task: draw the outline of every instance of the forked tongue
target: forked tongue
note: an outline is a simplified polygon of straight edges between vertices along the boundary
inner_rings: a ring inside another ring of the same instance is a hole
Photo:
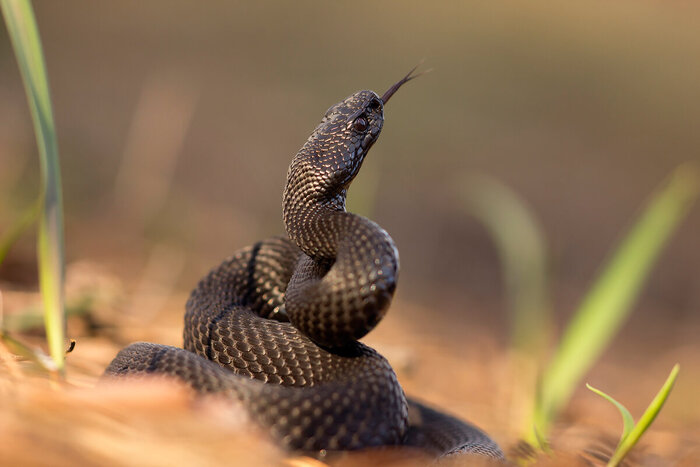
[[[414,75],[413,74],[416,69],[422,64],[422,60],[420,63],[410,70],[408,74],[392,86],[385,92],[381,98],[383,104],[386,104],[393,94],[404,84],[411,80],[431,71],[433,69],[429,69]]]

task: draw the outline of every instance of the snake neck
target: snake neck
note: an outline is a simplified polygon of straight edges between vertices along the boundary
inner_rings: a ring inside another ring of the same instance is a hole
[[[341,235],[342,217],[347,216],[354,216],[345,211],[344,206],[340,209],[335,208],[340,204],[327,206],[320,205],[305,207],[295,206],[285,211],[285,222],[287,235],[302,251],[316,261],[323,262],[333,262],[336,258]]]
[[[362,254],[362,246],[378,247],[382,257],[372,257],[366,259],[373,264],[386,261],[398,262],[398,254],[393,241],[386,231],[367,218],[347,212],[345,208],[347,189],[343,188],[330,195],[321,195],[315,190],[316,184],[297,180],[304,177],[296,174],[296,167],[292,165],[283,198],[283,219],[287,235],[301,250],[315,261],[323,263],[333,263],[338,259],[339,251],[351,245],[361,250],[352,252],[353,255]],[[377,249],[370,249],[376,255]]]
[[[346,187],[334,188],[341,183],[323,175],[314,162],[304,155],[309,148],[304,148],[290,166],[283,196],[283,220],[287,235],[302,251],[315,260],[320,261],[334,261],[337,255],[337,249],[341,234],[342,217],[353,215],[346,212],[345,204],[347,191]]]
[[[383,105],[377,93],[365,90],[357,92],[330,108],[322,120],[295,156],[289,168],[283,199],[283,219],[288,236],[308,255],[318,261],[331,261],[335,259],[341,233],[340,228],[346,218],[345,203],[347,188],[359,171],[368,152],[380,134],[383,124]]]
[[[313,170],[303,161],[294,161],[291,166],[283,199],[283,216],[288,236],[305,254],[299,261],[287,288],[285,296],[286,314],[295,327],[318,344],[330,348],[340,348],[355,342],[376,326],[388,309],[395,290],[399,267],[398,252],[391,237],[380,226],[368,219],[345,210],[346,186],[329,193],[317,189],[323,182],[313,177]]]

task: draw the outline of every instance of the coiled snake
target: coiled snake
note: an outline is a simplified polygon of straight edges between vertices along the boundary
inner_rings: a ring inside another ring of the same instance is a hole
[[[121,350],[106,370],[106,376],[152,373],[177,377],[199,393],[222,393],[242,403],[252,420],[266,429],[277,442],[291,450],[348,450],[387,445],[417,446],[437,456],[465,451],[498,458],[503,456],[497,444],[477,428],[406,398],[389,363],[374,350],[357,341],[373,328],[385,314],[395,290],[399,265],[398,253],[390,236],[374,222],[345,211],[346,191],[383,127],[383,106],[401,85],[415,77],[412,71],[380,97],[369,90],[358,91],[330,108],[291,163],[283,196],[283,218],[288,237],[269,238],[240,251],[211,271],[196,287],[186,305],[183,349],[148,343],[135,343]]]

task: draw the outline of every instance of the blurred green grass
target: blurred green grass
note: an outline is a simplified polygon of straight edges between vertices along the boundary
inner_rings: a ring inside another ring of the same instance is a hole
[[[1,0],[0,5],[12,42],[21,73],[31,113],[39,151],[41,172],[40,213],[35,216],[33,207],[20,219],[18,227],[9,229],[8,241],[14,241],[34,216],[38,217],[37,242],[37,257],[39,273],[39,283],[43,305],[44,324],[50,354],[56,370],[62,374],[64,370],[64,345],[65,327],[64,290],[65,276],[62,191],[57,141],[52,106],[41,43],[31,3],[27,0]]]
[[[541,436],[546,436],[554,419],[568,401],[582,378],[610,344],[630,315],[651,271],[663,249],[672,240],[672,235],[685,219],[696,199],[700,188],[700,179],[697,167],[690,165],[683,165],[674,171],[667,183],[652,196],[639,218],[615,250],[577,309],[571,321],[566,327],[551,361],[544,371],[540,384],[537,404],[532,425]],[[537,439],[533,433],[528,441],[533,442]],[[662,315],[656,318],[660,321],[667,319]]]

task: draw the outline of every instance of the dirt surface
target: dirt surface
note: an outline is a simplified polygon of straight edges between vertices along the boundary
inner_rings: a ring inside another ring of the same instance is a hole
[[[148,341],[181,346],[182,314],[186,294],[146,295],[139,300],[161,302],[161,311],[147,314],[134,307],[133,294],[126,293],[120,281],[94,265],[83,263],[70,267],[68,304],[85,303],[85,296],[93,293],[90,306],[69,319],[69,334],[77,343],[69,357],[66,382],[55,382],[28,361],[18,361],[3,348],[0,363],[0,435],[5,441],[0,448],[0,458],[16,465],[155,465],[191,464],[205,465],[317,465],[313,459],[289,457],[246,421],[244,413],[224,400],[194,400],[184,388],[163,382],[110,384],[98,381],[105,367],[123,345],[135,341]],[[519,443],[523,415],[533,389],[522,381],[522,364],[481,325],[465,326],[434,319],[429,311],[399,300],[384,320],[365,342],[379,350],[393,364],[406,393],[474,422],[493,436],[513,459],[524,452]],[[613,406],[582,389],[556,424],[550,440],[553,454],[540,457],[536,465],[600,465],[612,453],[622,424]],[[681,377],[662,414],[627,461],[629,465],[696,465],[700,460],[700,410],[695,402],[700,386],[697,374],[683,368]],[[597,365],[587,380],[620,398],[637,417],[649,402],[673,362],[698,359],[698,348],[684,345],[627,368],[611,358]],[[339,456],[323,460],[333,465],[424,465],[429,460],[416,452],[391,450]],[[4,282],[2,288],[7,322],[16,325],[14,310],[35,310],[40,299],[36,293],[17,291]],[[26,332],[14,334],[36,346],[44,345],[41,335]],[[473,465],[481,459],[450,459],[448,465]]]

